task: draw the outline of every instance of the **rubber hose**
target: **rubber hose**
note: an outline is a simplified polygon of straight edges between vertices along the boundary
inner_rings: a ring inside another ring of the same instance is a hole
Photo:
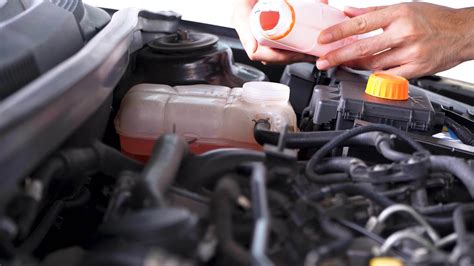
[[[313,170],[316,164],[331,151],[342,144],[347,140],[352,138],[355,136],[368,132],[381,132],[390,134],[394,134],[402,140],[406,142],[413,148],[417,151],[422,152],[427,152],[420,144],[416,142],[412,139],[407,136],[401,131],[393,127],[385,125],[375,124],[374,125],[370,125],[356,128],[349,130],[333,139],[317,151],[308,162],[306,168],[306,175],[311,178],[316,179],[319,177],[317,175]]]
[[[187,143],[180,137],[176,135],[168,134],[159,138],[155,145],[149,162],[143,170],[136,192],[144,207],[157,207],[165,205],[164,195],[175,179],[183,159],[188,153]]]
[[[227,173],[235,170],[241,164],[251,162],[263,162],[266,158],[265,153],[256,151],[240,149],[221,149],[213,151],[188,159],[184,162],[180,175],[179,182],[182,186],[190,189],[194,189],[200,187],[213,187],[219,178],[220,178]]]
[[[446,156],[430,156],[431,166],[432,171],[436,171],[447,172],[452,174],[458,178],[465,186],[469,193],[472,198],[474,198],[474,169],[471,168],[464,159],[454,157]]]
[[[287,133],[285,140],[286,140],[285,148],[300,149],[321,147],[330,141],[336,136],[343,134],[346,131],[319,131],[317,132],[309,132]],[[269,124],[267,120],[262,120],[256,122],[254,129],[254,139],[261,145],[268,144],[277,145],[281,134],[278,132],[269,131]],[[345,141],[345,145],[374,145],[375,136],[370,134],[363,136],[357,136],[354,138],[349,139]]]
[[[222,178],[217,184],[212,197],[212,202],[214,213],[214,219],[216,227],[216,232],[218,240],[218,244],[221,251],[227,256],[240,265],[249,265],[251,260],[249,252],[247,250],[234,240],[232,233],[232,214],[234,210],[236,201],[240,194],[240,187],[233,179],[227,178]]]

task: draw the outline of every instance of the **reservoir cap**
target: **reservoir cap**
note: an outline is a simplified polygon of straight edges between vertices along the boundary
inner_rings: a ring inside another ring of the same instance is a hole
[[[365,93],[375,97],[391,100],[407,100],[409,96],[408,93],[408,89],[409,85],[408,80],[400,76],[386,74],[380,73],[373,73],[369,78],[366,88]]]
[[[289,100],[290,94],[290,88],[283,84],[270,82],[256,81],[248,82],[243,85],[242,97],[246,102],[260,104],[272,104],[270,103],[279,104],[287,104]]]

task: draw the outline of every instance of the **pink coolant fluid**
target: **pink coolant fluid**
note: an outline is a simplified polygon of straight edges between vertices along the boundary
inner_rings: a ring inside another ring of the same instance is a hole
[[[356,41],[357,37],[346,38],[340,41],[325,45],[318,44],[318,38],[321,31],[331,26],[349,19],[342,11],[338,9],[319,2],[316,0],[259,0],[252,11],[251,18],[251,28],[254,36],[260,45],[308,54],[320,57],[331,51]]]

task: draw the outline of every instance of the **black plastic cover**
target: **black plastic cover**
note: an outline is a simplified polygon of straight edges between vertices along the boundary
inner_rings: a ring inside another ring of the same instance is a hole
[[[176,85],[199,84],[206,84],[221,85],[231,87],[238,87],[249,81],[259,81],[266,80],[265,74],[256,68],[234,62],[232,51],[229,46],[221,42],[217,42],[219,37],[207,34],[188,33],[192,40],[181,38],[177,40],[171,45],[170,39],[176,39],[176,34],[160,37],[148,43],[148,47],[146,47],[137,53],[136,62],[136,73],[140,74],[144,77],[142,82],[159,84]],[[165,39],[168,43],[165,46]],[[203,42],[200,38],[204,38]]]
[[[335,130],[341,130],[353,128],[355,120],[363,120],[369,122],[390,125],[405,131],[414,131],[422,133],[431,133],[438,126],[442,126],[444,122],[444,115],[441,111],[436,111],[432,104],[424,92],[420,90],[410,90],[409,95],[409,99],[405,101],[397,101],[382,99],[365,94],[365,82],[341,81],[339,85],[335,86],[323,86],[319,85],[315,87],[311,106],[314,111],[313,124],[325,124],[335,122]]]

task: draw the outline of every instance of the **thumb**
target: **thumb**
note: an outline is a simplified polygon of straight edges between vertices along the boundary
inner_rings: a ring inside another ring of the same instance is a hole
[[[379,10],[386,8],[386,6],[380,6],[363,8],[359,8],[347,6],[344,9],[344,13],[349,17],[354,17],[366,14],[367,13]]]

